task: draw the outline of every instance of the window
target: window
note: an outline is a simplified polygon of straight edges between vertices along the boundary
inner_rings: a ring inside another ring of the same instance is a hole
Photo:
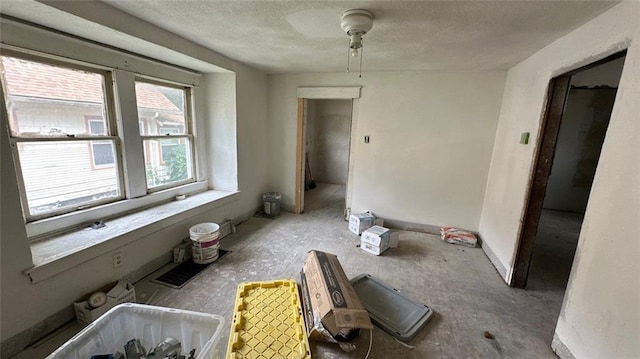
[[[102,218],[163,202],[179,194],[207,189],[206,181],[196,182],[192,112],[192,87],[155,79],[140,79],[125,70],[112,70],[43,55],[27,54],[5,49],[0,57],[0,72],[9,130],[29,236],[33,237]],[[138,107],[118,107],[117,103],[134,102]],[[70,216],[57,216],[83,209]],[[176,73],[166,70],[169,78]],[[48,221],[37,221],[47,217]]]
[[[113,117],[107,99],[111,95],[104,89],[109,73],[78,66],[63,66],[28,60],[16,57],[1,56],[2,82],[7,108],[12,146],[19,161],[20,181],[25,213],[29,220],[120,199],[122,195],[119,167],[111,166],[97,171],[97,167],[115,163],[117,138],[115,127],[110,122]],[[94,118],[100,121],[91,121],[86,125],[85,118]]]
[[[94,167],[112,165],[116,162],[113,156],[113,148],[111,143],[103,141],[91,141],[91,154]],[[106,135],[106,122],[101,118],[88,118],[89,135]]]
[[[193,138],[189,130],[189,107],[185,106],[186,100],[190,95],[189,88],[181,88],[141,81],[137,81],[135,86],[138,117],[145,120],[145,126],[140,126],[140,134],[143,144],[146,180],[149,190],[159,189],[182,183],[194,181],[193,169],[192,142]]]

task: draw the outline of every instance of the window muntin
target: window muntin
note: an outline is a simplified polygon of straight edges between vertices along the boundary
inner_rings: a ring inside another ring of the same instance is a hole
[[[0,60],[4,98],[8,114],[12,146],[19,164],[19,182],[21,186],[24,210],[28,220],[36,219],[116,200],[122,197],[119,166],[114,166],[118,139],[114,130],[107,120],[107,94],[105,87],[107,73],[97,70],[53,64],[9,56],[1,56]],[[101,123],[86,124],[85,118],[98,118]]]
[[[140,136],[143,141],[145,169],[147,188],[151,191],[170,187],[194,181],[193,138],[190,132],[190,113],[187,105],[190,94],[189,88],[170,86],[141,81],[135,81],[136,99],[139,119],[144,123],[140,126]]]

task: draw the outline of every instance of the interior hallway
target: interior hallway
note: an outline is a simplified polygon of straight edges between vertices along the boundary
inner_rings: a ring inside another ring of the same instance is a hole
[[[508,287],[499,276],[480,248],[467,248],[442,242],[438,236],[412,232],[401,232],[399,248],[389,250],[379,257],[365,253],[358,248],[359,238],[349,231],[342,215],[344,192],[336,191],[325,204],[315,209],[308,209],[302,216],[283,212],[278,219],[253,218],[237,227],[237,232],[222,240],[222,248],[233,250],[211,266],[180,290],[172,289],[148,282],[172,266],[166,267],[135,284],[139,300],[144,302],[156,289],[160,290],[151,304],[223,315],[226,323],[220,344],[220,351],[223,356],[226,348],[236,287],[240,282],[292,278],[297,280],[306,252],[312,248],[337,254],[348,277],[352,278],[361,273],[368,273],[400,290],[410,297],[426,304],[434,310],[434,317],[409,344],[417,347],[411,350],[394,341],[390,336],[376,327],[373,332],[373,346],[370,358],[451,358],[474,357],[494,358],[507,357],[530,358],[556,358],[550,347],[557,315],[562,299],[553,289],[533,289],[525,291]],[[367,350],[369,334],[365,331],[354,342],[357,346],[356,352],[344,353],[335,345],[311,343],[312,352],[315,358],[363,358]],[[33,358],[44,357],[80,329],[76,323],[57,336],[40,345],[37,349],[24,351],[16,358]],[[495,340],[486,339],[483,335],[485,330],[495,335]]]

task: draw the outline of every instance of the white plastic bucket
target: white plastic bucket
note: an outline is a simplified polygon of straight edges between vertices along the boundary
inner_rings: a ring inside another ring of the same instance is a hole
[[[214,262],[218,258],[219,252],[219,244],[220,228],[218,224],[212,223],[203,223],[192,226],[189,231],[192,244],[193,261],[198,264],[206,264]]]

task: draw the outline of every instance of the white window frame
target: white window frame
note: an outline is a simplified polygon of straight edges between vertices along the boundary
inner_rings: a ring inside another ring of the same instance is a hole
[[[124,198],[124,187],[121,163],[116,160],[120,158],[119,151],[119,143],[120,139],[117,134],[114,112],[114,101],[113,92],[110,88],[111,78],[111,73],[102,67],[94,66],[86,66],[75,63],[68,63],[45,57],[3,49],[2,55],[33,62],[56,66],[73,70],[80,70],[100,75],[103,79],[103,112],[106,134],[99,137],[102,141],[109,141],[113,144],[116,175],[116,179],[120,195],[83,203],[40,214],[31,214],[26,193],[26,186],[23,178],[18,147],[20,143],[69,142],[84,142],[88,141],[89,145],[96,140],[97,135],[85,134],[71,134],[59,136],[39,137],[22,136],[13,132],[10,125],[10,118],[9,113],[4,114],[7,119],[6,124],[12,150],[12,154],[18,177],[17,180],[20,193],[23,213],[27,222],[32,222],[39,219],[52,217],[90,207],[118,201]],[[1,101],[5,101],[6,95],[3,88]]]
[[[150,75],[120,69],[100,64],[97,56],[95,63],[35,51],[4,44],[0,44],[3,54],[28,60],[54,64],[70,68],[76,68],[91,72],[105,71],[105,87],[114,89],[107,92],[105,103],[105,111],[111,111],[104,121],[109,121],[110,139],[114,139],[116,154],[116,165],[119,169],[121,198],[54,214],[48,214],[44,217],[32,217],[25,211],[27,237],[31,240],[37,240],[86,226],[98,220],[108,219],[137,210],[164,203],[178,195],[198,193],[209,189],[206,177],[202,176],[197,155],[198,148],[203,149],[205,145],[196,143],[194,105],[195,87],[191,81],[197,82],[199,74],[195,72],[186,73],[184,69],[175,68],[165,65],[159,66],[149,63]],[[189,181],[172,183],[168,186],[160,188],[156,187],[149,191],[146,186],[143,148],[135,96],[135,81],[141,79],[145,82],[154,81],[163,86],[171,86],[188,89],[189,95],[185,103],[186,121],[185,126],[189,126],[192,161],[192,177]],[[18,175],[18,183],[22,198],[23,206],[27,205],[19,160],[16,149],[14,155],[14,162]],[[95,140],[95,136],[76,136],[75,139],[90,141]],[[11,140],[12,147],[21,139]],[[147,67],[138,67],[138,71]]]
[[[192,87],[183,85],[177,85],[173,83],[148,78],[136,77],[135,82],[144,83],[166,87],[175,88],[183,91],[184,95],[184,134],[159,134],[153,135],[140,133],[142,143],[147,140],[158,140],[160,153],[158,154],[162,160],[162,144],[161,140],[165,140],[169,138],[181,139],[181,138],[189,140],[189,157],[191,161],[191,177],[187,179],[158,186],[151,187],[147,187],[147,192],[151,193],[186,184],[195,182],[197,174],[195,150],[196,145],[193,133],[194,124],[192,120],[193,106],[193,94]],[[146,170],[145,172],[145,182],[146,180]]]

